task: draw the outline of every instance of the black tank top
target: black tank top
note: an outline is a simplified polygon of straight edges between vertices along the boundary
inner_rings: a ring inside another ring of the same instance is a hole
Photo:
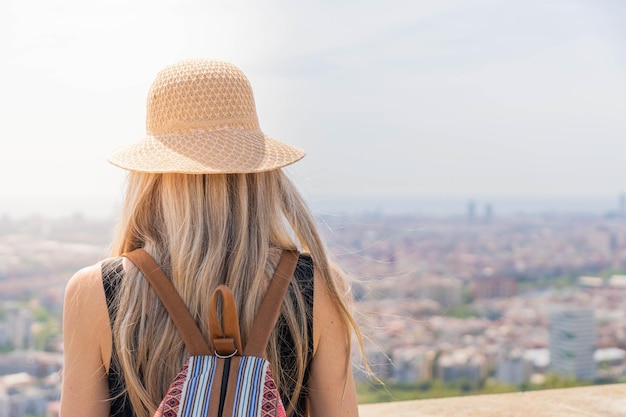
[[[289,291],[301,291],[306,304],[306,309],[312,313],[307,315],[307,324],[309,361],[305,371],[304,386],[294,411],[289,417],[307,417],[306,396],[306,391],[310,370],[310,360],[313,355],[313,327],[312,318],[314,290],[313,269],[313,263],[310,256],[303,254],[299,258],[294,277],[290,285]],[[108,375],[109,389],[111,401],[110,417],[136,417],[125,391],[125,384],[116,357],[115,348],[113,348],[111,361]],[[116,258],[102,262],[102,270],[103,282],[110,319],[112,324],[116,315],[116,307],[113,301],[120,282],[123,277],[122,258]],[[278,320],[277,325],[279,332],[280,354],[282,368],[287,370],[296,369],[296,359],[293,347],[294,341],[282,315]],[[286,404],[293,392],[281,392],[282,401]]]

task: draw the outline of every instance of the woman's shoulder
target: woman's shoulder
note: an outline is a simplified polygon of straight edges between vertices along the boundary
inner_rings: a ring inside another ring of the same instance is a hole
[[[103,266],[108,264],[114,259],[106,259],[85,267],[73,274],[67,283],[66,292],[73,293],[79,293],[83,294],[86,292],[91,292],[102,288],[102,276]]]
[[[65,290],[64,305],[65,310],[75,314],[86,314],[90,316],[99,316],[104,312],[106,315],[106,311],[105,293],[103,283],[103,267],[109,260],[107,259],[81,269],[72,275],[68,282]]]
[[[66,292],[78,292],[89,291],[97,281],[101,284],[101,277],[102,275],[101,270],[103,261],[83,268],[72,275],[67,284]]]

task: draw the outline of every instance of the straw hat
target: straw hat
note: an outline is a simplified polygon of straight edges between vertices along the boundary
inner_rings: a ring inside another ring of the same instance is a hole
[[[239,68],[227,62],[201,59],[183,61],[165,68],[159,72],[148,94],[147,106],[146,137],[137,143],[117,149],[108,158],[109,162],[126,170],[159,173],[246,173],[266,171],[285,166],[300,160],[305,154],[302,150],[272,139],[261,131],[257,117],[252,89],[247,78]]]

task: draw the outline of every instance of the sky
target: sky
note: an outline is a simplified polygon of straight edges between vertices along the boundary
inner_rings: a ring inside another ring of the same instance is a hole
[[[116,0],[100,1],[57,0],[3,0],[0,4],[0,132],[3,148],[0,152],[0,213],[18,217],[31,214],[62,215],[79,212],[91,216],[115,215],[123,194],[125,172],[107,163],[106,156],[116,147],[137,141],[144,135],[146,94],[158,70],[181,59],[201,57],[225,59],[241,67],[253,85],[262,130],[270,136],[307,150],[306,158],[286,170],[312,205],[330,210],[340,199],[367,210],[367,200],[399,205],[454,200],[463,208],[469,198],[481,202],[505,201],[566,201],[565,206],[589,203],[607,209],[617,205],[619,194],[626,191],[626,24],[626,3],[620,0],[444,0],[277,1]]]

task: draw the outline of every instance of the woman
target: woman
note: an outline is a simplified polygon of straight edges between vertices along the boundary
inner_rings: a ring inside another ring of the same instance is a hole
[[[172,65],[159,73],[149,92],[147,108],[147,136],[140,142],[113,152],[108,161],[129,171],[125,202],[112,250],[112,258],[77,272],[68,283],[65,299],[64,324],[65,363],[60,416],[152,416],[187,356],[186,349],[169,317],[141,273],[121,254],[143,247],[164,270],[208,341],[208,297],[219,284],[227,284],[235,294],[244,346],[260,302],[283,250],[299,249],[310,254],[301,256],[292,282],[281,308],[281,317],[265,352],[289,416],[355,416],[359,413],[350,366],[350,332],[358,330],[348,308],[349,291],[342,273],[330,263],[314,221],[300,196],[280,168],[303,158],[303,151],[269,138],[260,131],[250,84],[243,73],[234,65],[219,61],[191,60]]]

